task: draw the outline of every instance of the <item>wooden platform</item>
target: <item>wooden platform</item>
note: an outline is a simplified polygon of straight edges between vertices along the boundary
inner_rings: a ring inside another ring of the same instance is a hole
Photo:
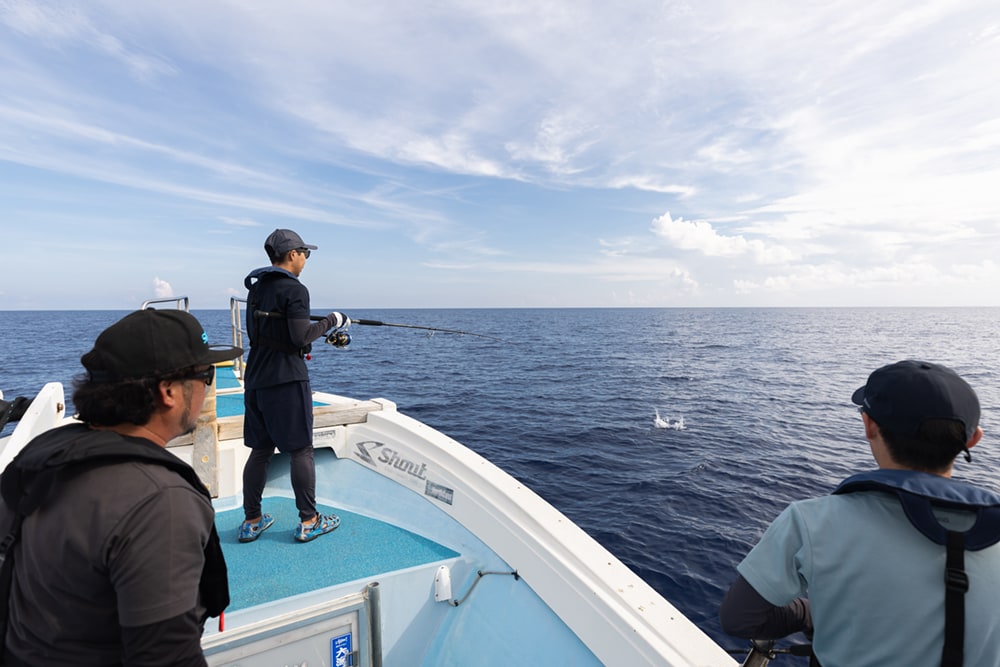
[[[243,439],[243,397],[242,386],[236,376],[234,366],[218,365],[216,382],[210,387],[199,422],[199,430],[204,426],[214,430],[216,439],[222,441]],[[363,423],[367,420],[367,416],[370,412],[382,410],[382,405],[376,401],[344,398],[339,400],[314,400],[314,428]],[[196,433],[179,436],[166,445],[171,448],[194,445]]]

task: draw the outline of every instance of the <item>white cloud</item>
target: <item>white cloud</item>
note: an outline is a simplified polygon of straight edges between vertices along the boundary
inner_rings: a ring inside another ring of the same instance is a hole
[[[731,0],[681,4],[639,0],[620,6],[596,0],[488,3],[448,0],[428,6],[375,1],[358,5],[291,0],[282,4],[172,2],[146,3],[0,0],[0,158],[8,167],[0,193],[17,218],[67,231],[69,218],[132,220],[152,226],[170,216],[179,233],[201,232],[206,219],[235,239],[257,227],[306,224],[330,234],[350,259],[377,253],[388,267],[409,267],[415,283],[422,268],[452,266],[538,277],[574,276],[561,289],[592,293],[594,282],[625,281],[695,285],[705,299],[744,299],[769,292],[818,294],[877,282],[894,290],[937,282],[999,298],[982,281],[1000,239],[1000,87],[989,63],[1000,62],[1000,18],[993,0],[750,4]],[[495,257],[523,258],[516,265],[478,264]],[[630,284],[618,294],[654,293]],[[184,260],[164,257],[165,272]]]
[[[169,298],[174,297],[174,292],[172,287],[169,282],[163,280],[157,276],[152,280],[152,287],[155,298]]]
[[[740,235],[729,236],[718,233],[709,222],[702,220],[690,222],[679,218],[675,220],[667,212],[652,221],[652,231],[678,249],[696,251],[709,256],[727,257],[750,256],[756,263],[771,264],[789,262],[793,257],[793,253],[779,245],[766,243],[756,239],[749,240]]]

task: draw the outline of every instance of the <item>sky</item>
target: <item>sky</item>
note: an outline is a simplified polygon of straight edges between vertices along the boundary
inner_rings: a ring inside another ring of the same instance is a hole
[[[672,0],[463,0],[330,2],[312,0],[0,1],[0,224],[3,252],[0,309],[135,309],[146,299],[186,295],[194,309],[228,308],[230,296],[245,297],[244,276],[267,263],[262,241],[276,228],[289,228],[317,247],[301,276],[316,309],[532,307],[1000,306],[1000,5],[994,0],[918,1]]]

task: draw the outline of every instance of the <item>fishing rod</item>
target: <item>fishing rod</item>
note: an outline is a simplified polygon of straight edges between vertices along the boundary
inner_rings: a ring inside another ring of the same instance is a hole
[[[473,336],[492,340],[503,343],[510,344],[510,342],[496,337],[462,330],[387,322],[369,319],[358,319],[350,318],[350,323],[366,326],[377,326],[407,328],[429,331]],[[338,327],[325,337],[325,342],[335,347],[346,347],[352,340],[344,327]],[[258,317],[278,319],[284,319],[286,315],[279,313],[257,310],[253,314]],[[319,321],[326,318],[322,316],[310,315],[309,319],[313,321]]]

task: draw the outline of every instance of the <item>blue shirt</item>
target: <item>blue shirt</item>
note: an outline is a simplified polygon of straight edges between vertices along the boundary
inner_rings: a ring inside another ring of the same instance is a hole
[[[808,594],[814,627],[813,648],[823,667],[939,666],[943,644],[945,548],[929,540],[910,524],[894,494],[871,491],[817,498],[793,503],[772,523],[759,542],[738,567],[738,571],[760,595],[779,607]],[[1000,616],[995,609],[1000,596],[1000,544],[982,550],[965,552],[965,565],[971,585],[966,597],[965,663],[969,665],[1000,667]],[[950,529],[962,531],[972,524],[970,512],[935,510],[936,517]]]

